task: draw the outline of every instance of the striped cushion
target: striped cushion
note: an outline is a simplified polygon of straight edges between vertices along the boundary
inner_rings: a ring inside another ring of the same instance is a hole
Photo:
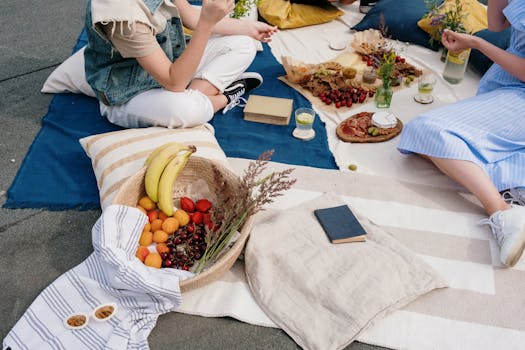
[[[85,152],[91,159],[99,190],[100,202],[102,209],[108,206],[112,201],[122,183],[142,167],[147,156],[157,147],[165,143],[175,141],[185,144],[194,144],[197,148],[195,155],[220,161],[227,165],[227,160],[214,135],[213,128],[209,125],[202,125],[194,128],[176,129],[169,129],[158,127],[154,127],[138,129],[129,129],[90,136],[79,140]]]

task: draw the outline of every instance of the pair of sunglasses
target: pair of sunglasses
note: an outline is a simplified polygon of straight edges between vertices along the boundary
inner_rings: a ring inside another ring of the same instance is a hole
[[[112,318],[117,312],[117,307],[116,303],[106,303],[108,304],[103,304],[95,308],[90,314],[86,313],[75,313],[68,316],[64,321],[64,325],[69,329],[74,329],[76,330],[81,329],[87,326],[89,322],[90,317],[99,322],[105,322]]]

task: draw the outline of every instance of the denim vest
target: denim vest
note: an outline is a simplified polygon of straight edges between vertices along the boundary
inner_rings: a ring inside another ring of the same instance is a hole
[[[85,24],[88,38],[88,44],[84,52],[86,80],[93,89],[98,99],[106,105],[110,106],[123,104],[133,97],[142,92],[155,88],[159,88],[160,84],[151,77],[139,64],[135,58],[124,58],[113,47],[109,40],[93,27],[91,13],[91,0],[87,0]],[[175,17],[167,21],[165,31],[156,35],[156,39],[167,56],[172,61],[179,57],[185,47],[185,40],[181,20]],[[164,0],[142,0],[152,13],[158,9]]]

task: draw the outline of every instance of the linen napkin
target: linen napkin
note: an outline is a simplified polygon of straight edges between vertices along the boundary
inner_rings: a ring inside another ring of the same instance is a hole
[[[85,261],[62,275],[42,291],[3,340],[3,348],[20,349],[149,349],[147,337],[155,325],[159,315],[177,309],[182,301],[178,281],[190,277],[192,273],[174,269],[157,269],[146,266],[134,256],[140,235],[147,219],[145,215],[135,208],[112,204],[106,208],[92,230],[92,240],[94,251]],[[70,315],[77,312],[90,314],[97,306],[111,302],[117,304],[116,315],[104,322],[97,322],[90,316],[87,327],[80,329],[67,329],[63,321]]]

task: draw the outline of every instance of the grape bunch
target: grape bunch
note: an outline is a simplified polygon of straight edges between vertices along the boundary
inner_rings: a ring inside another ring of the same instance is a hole
[[[372,90],[368,90],[361,88],[349,88],[345,87],[345,88],[334,89],[319,93],[318,97],[327,105],[334,103],[336,108],[345,107],[351,107],[355,103],[364,103],[368,97],[373,97],[375,92]]]

